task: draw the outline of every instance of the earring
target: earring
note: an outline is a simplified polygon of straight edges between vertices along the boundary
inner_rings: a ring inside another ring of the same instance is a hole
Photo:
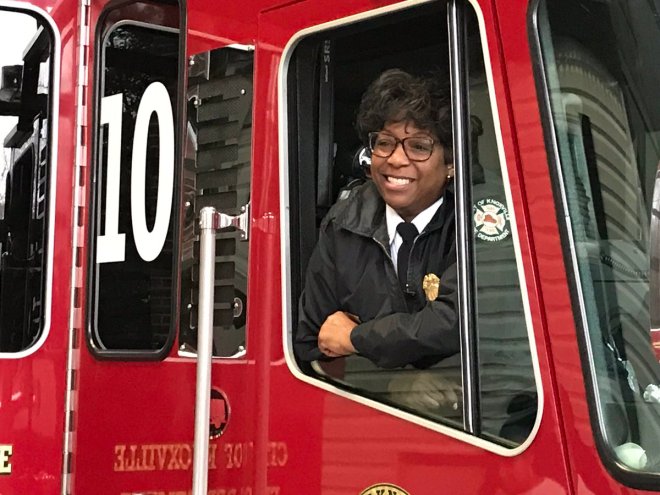
[[[451,181],[453,179],[453,175],[448,174],[447,177],[447,181]]]

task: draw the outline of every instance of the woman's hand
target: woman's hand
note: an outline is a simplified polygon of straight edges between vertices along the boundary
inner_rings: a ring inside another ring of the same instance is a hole
[[[356,351],[351,342],[350,337],[352,331],[357,325],[356,318],[342,311],[338,311],[327,317],[320,329],[318,337],[318,346],[322,353],[329,357],[339,357],[354,354]]]

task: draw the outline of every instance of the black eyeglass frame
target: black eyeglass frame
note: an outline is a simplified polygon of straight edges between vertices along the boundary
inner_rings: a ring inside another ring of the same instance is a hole
[[[429,137],[411,136],[401,139],[398,138],[389,134],[385,135],[388,137],[394,139],[395,145],[390,153],[386,155],[376,153],[374,149],[374,140],[380,136],[382,132],[372,132],[368,133],[368,143],[369,149],[372,155],[382,158],[388,158],[393,155],[399,145],[401,145],[405,155],[410,161],[417,162],[422,162],[428,160],[433,154],[436,142],[433,138]],[[418,158],[411,158],[406,147],[406,141],[413,139],[429,140],[431,147],[431,149],[427,157],[422,159]]]

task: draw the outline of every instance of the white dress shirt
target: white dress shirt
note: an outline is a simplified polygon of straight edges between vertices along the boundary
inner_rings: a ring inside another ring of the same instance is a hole
[[[396,230],[398,224],[405,221],[400,216],[390,205],[386,204],[386,219],[388,235],[390,242],[390,253],[396,271],[397,263],[397,257],[398,251],[403,241],[401,237]],[[435,202],[417,215],[412,221],[419,233],[423,232],[443,202],[443,196]]]

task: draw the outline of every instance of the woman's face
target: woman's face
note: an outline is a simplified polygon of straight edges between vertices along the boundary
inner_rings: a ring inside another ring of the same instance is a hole
[[[388,122],[380,132],[380,136],[391,136],[401,140],[410,137],[420,137],[431,138],[435,143],[430,157],[423,161],[413,161],[408,158],[401,143],[397,143],[396,147],[391,155],[386,158],[380,157],[373,153],[371,159],[371,177],[385,202],[393,208],[404,220],[409,221],[441,197],[449,176],[453,176],[453,164],[446,164],[444,160],[445,153],[443,146],[438,143],[436,137],[429,131],[417,128],[412,122]]]

